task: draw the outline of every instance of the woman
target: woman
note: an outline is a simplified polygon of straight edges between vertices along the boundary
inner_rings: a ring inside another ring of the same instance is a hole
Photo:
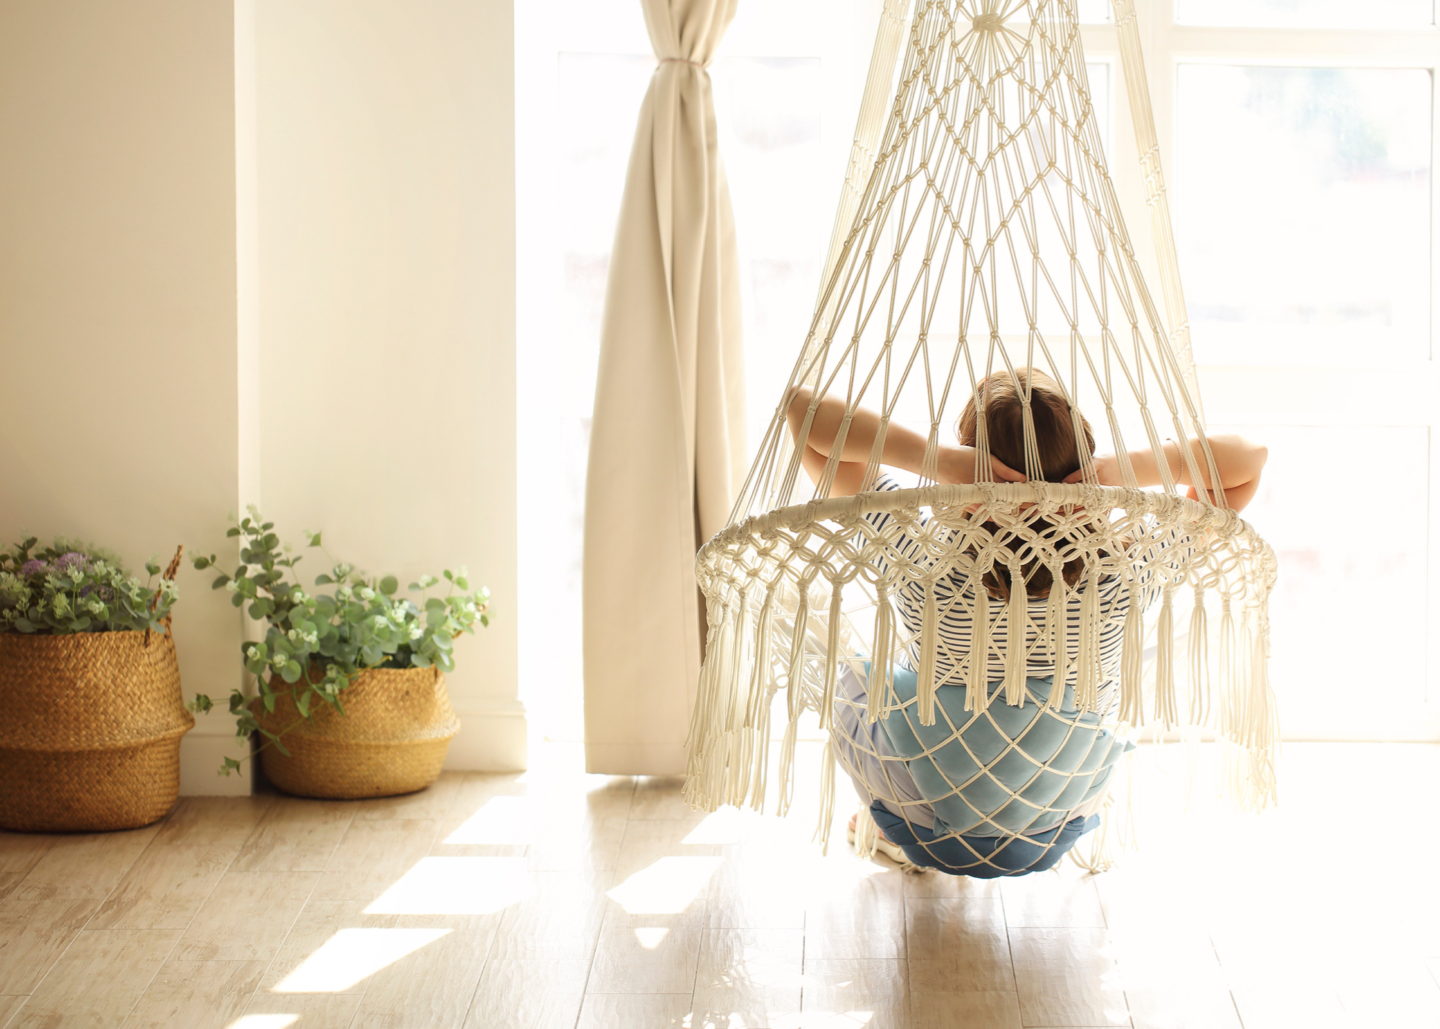
[[[866,768],[855,784],[881,831],[885,853],[948,872],[983,877],[1023,874],[1052,867],[1099,820],[1094,814],[1104,799],[1103,791],[1072,811],[1048,811],[1021,831],[976,835],[935,833],[936,815],[889,746],[880,722],[867,726],[857,713],[864,708],[866,683],[852,671],[841,677],[850,705],[838,705],[837,740],[851,769]],[[941,445],[936,456],[939,482],[962,484],[976,481],[978,398],[983,397],[991,477],[996,482],[1024,482],[1023,394],[1028,387],[1038,466],[1045,482],[1080,482],[1082,452],[1095,455],[1094,435],[1083,416],[1076,418],[1057,383],[1039,370],[1022,368],[983,379],[958,421],[956,445]],[[966,580],[946,576],[933,585],[940,614],[934,679],[940,688],[962,685],[959,663],[968,657],[972,635],[968,609]],[[1207,438],[1228,506],[1238,511],[1254,498],[1267,449],[1233,434]],[[1033,557],[1021,567],[1026,598],[1026,671],[1029,681],[1052,679],[1056,668],[1046,646],[1051,570]],[[1096,709],[1104,713],[1113,696],[1122,652],[1123,614],[1132,600],[1119,576],[1110,575],[1096,582],[1106,616],[1098,643],[1102,679]],[[829,496],[854,495],[860,488],[879,428],[879,415],[863,408],[855,410],[841,447]],[[801,456],[803,467],[818,484],[832,456],[847,403],[827,395],[818,401]],[[881,465],[920,475],[926,444],[925,436],[893,423],[886,429]],[[1188,441],[1203,478],[1193,483],[1178,443],[1167,442],[1162,450],[1171,477],[1193,500],[1213,489],[1199,439]],[[918,578],[908,577],[895,592],[894,602],[907,632],[918,639],[926,596]],[[1127,455],[1139,487],[1162,484],[1157,456],[1147,448]],[[1007,631],[998,623],[991,635],[986,671],[991,686],[1004,677]],[[796,389],[786,414],[796,442],[815,395],[807,388]],[[999,563],[983,580],[990,597],[1004,601],[1014,587],[1007,566]],[[893,546],[914,566],[930,560],[920,538],[902,530]],[[1111,454],[1093,460],[1099,485],[1121,485],[1121,461]],[[1077,556],[1062,566],[1067,586],[1074,586],[1084,572],[1084,558]],[[882,469],[874,490],[899,490],[900,484]],[[877,532],[887,529],[891,516],[883,512],[865,515]],[[1080,598],[1070,598],[1066,618],[1078,623]],[[879,797],[866,783],[885,782],[889,795]],[[1141,590],[1139,603],[1153,599],[1153,591]],[[1048,528],[1037,520],[1031,528]]]

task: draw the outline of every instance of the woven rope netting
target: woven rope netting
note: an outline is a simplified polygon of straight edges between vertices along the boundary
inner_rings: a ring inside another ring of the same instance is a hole
[[[1202,441],[1179,449],[1187,482],[1219,481],[1196,387],[1164,190],[1131,0],[1114,0],[1130,106],[1148,190],[1164,314],[1145,281],[1116,198],[1090,93],[1074,0],[912,0],[890,0],[882,17],[845,188],[811,328],[728,526],[700,551],[696,573],[707,602],[707,649],[691,731],[688,797],[696,806],[789,804],[798,723],[811,711],[833,741],[823,748],[821,835],[829,834],[837,767],[904,816],[914,803],[954,826],[958,809],[969,834],[1004,838],[1068,818],[1076,794],[1065,787],[1088,763],[1058,765],[1027,736],[1041,730],[1087,741],[1123,739],[1151,721],[1163,728],[1204,727],[1227,750],[1230,785],[1252,807],[1273,800],[1276,717],[1268,676],[1267,600],[1276,572],[1273,551],[1217,496],[1186,497],[1163,458],[1166,439]],[[1022,379],[1026,483],[990,482],[984,397],[977,397],[977,483],[940,482],[938,455],[982,379],[1026,367],[1042,370],[1060,384],[1079,430],[1080,411],[1093,423],[1100,450],[1118,454],[1120,486],[1100,486],[1091,453],[1079,446],[1082,483],[1042,482],[1029,393]],[[839,458],[831,456],[816,484],[801,468],[801,451],[822,396],[845,399],[834,455],[859,408],[879,412],[879,427],[857,495],[829,497]],[[879,722],[913,735],[925,758],[949,746],[969,768],[920,800],[897,793],[888,773],[915,759],[874,743]],[[929,433],[918,480],[881,481],[884,437],[892,422]],[[995,597],[982,580],[1003,570],[1015,584],[1037,565],[1053,572],[1049,595]],[[1157,454],[1160,487],[1141,490],[1126,454],[1139,447]],[[786,418],[798,386],[812,389],[813,399],[794,437]],[[976,787],[1004,788],[1003,802],[977,803]],[[972,730],[983,721],[995,746],[976,747]],[[1067,584],[1062,572],[1079,558],[1081,573]]]

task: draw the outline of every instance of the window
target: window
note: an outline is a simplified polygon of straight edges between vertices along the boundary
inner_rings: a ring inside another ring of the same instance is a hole
[[[1438,640],[1431,540],[1439,526],[1430,499],[1437,389],[1432,339],[1436,27],[1432,0],[1136,0],[1208,421],[1213,431],[1241,430],[1270,444],[1272,466],[1260,496],[1246,514],[1280,554],[1281,576],[1272,605],[1274,677],[1287,738],[1440,739],[1430,638]],[[655,63],[637,0],[530,0],[516,6],[518,199],[522,693],[541,732],[575,740],[582,734],[581,553],[589,421],[608,259],[637,113]],[[808,326],[878,14],[879,0],[770,0],[742,5],[712,69],[722,153],[732,191],[741,251],[751,448],[758,443]],[[1089,75],[1106,132],[1109,163],[1133,237],[1155,285],[1146,206],[1107,0],[1079,0]],[[1373,695],[1372,716],[1358,716],[1346,706]]]

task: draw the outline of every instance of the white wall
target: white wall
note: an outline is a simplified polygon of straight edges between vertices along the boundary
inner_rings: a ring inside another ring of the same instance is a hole
[[[450,749],[453,766],[522,767],[526,724],[515,693],[514,183],[512,34],[510,2],[238,0],[0,0],[0,363],[6,398],[0,440],[0,544],[29,532],[79,535],[119,550],[134,566],[179,544],[235,559],[223,536],[226,513],[257,499],[289,538],[322,526],[336,555],[405,577],[463,563],[496,594],[493,628],[459,644],[451,692],[465,728]],[[241,618],[205,576],[186,569],[175,626],[185,692],[225,695],[240,679]],[[205,720],[182,744],[182,790],[187,793],[245,790],[248,782],[213,775],[234,727],[219,713]]]
[[[0,4],[0,365],[4,378],[4,430],[0,432],[0,543],[7,545],[23,533],[76,535],[117,550],[136,568],[154,554],[165,561],[178,543],[221,550],[224,516],[238,501],[235,160],[231,5],[191,0],[66,0],[3,0]],[[175,626],[184,690],[226,694],[238,681],[239,615],[197,572],[185,571]],[[217,716],[185,739],[182,785],[189,792],[244,788],[241,780],[220,781],[214,773],[233,727]]]
[[[523,768],[526,724],[516,696],[514,130],[512,9],[508,0],[257,0],[255,60],[259,232],[261,491],[263,509],[287,538],[301,540],[301,528],[323,528],[330,553],[373,571],[396,571],[404,580],[462,564],[494,594],[492,626],[457,643],[457,668],[448,686],[464,727],[450,749],[452,767]]]

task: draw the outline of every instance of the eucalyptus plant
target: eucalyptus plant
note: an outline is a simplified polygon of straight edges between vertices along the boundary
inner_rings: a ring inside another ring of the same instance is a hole
[[[443,571],[441,579],[427,574],[408,585],[409,597],[400,594],[396,576],[375,577],[334,559],[323,547],[322,533],[305,531],[308,548],[320,550],[328,569],[313,580],[314,591],[302,587],[296,568],[305,557],[279,538],[253,505],[247,517],[234,521],[226,536],[240,539],[240,564],[232,575],[221,571],[211,586],[232,593],[232,603],[266,626],[264,639],[241,644],[245,667],[256,677],[258,698],[267,713],[275,712],[277,697],[288,694],[301,718],[277,733],[262,727],[250,709],[250,699],[238,687],[229,696],[229,710],[237,719],[237,737],[248,738],[256,732],[288,756],[280,737],[304,720],[312,720],[317,704],[327,704],[344,715],[343,693],[367,669],[381,668],[437,667],[446,672],[454,670],[453,640],[463,633],[474,633],[476,625],[488,626],[488,589],[470,587],[464,569]],[[207,694],[197,694],[190,707],[199,713],[211,710],[214,702]],[[195,569],[217,568],[216,556],[195,557]],[[240,767],[240,761],[227,757],[220,772],[227,775]],[[444,593],[430,595],[444,581]]]
[[[119,558],[107,550],[63,537],[38,550],[38,539],[32,536],[0,553],[0,631],[52,635],[116,631],[166,630],[165,620],[179,596],[173,580],[154,581],[162,569],[155,559],[144,565],[150,579],[144,583],[127,572]]]

